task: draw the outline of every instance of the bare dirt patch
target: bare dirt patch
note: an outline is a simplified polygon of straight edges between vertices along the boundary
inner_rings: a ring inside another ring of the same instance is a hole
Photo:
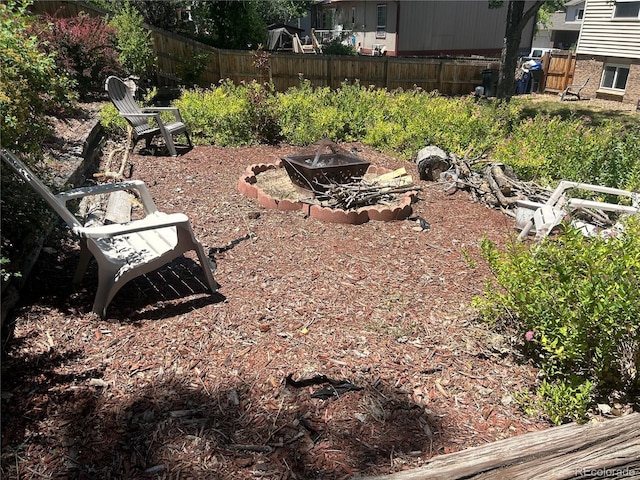
[[[63,230],[49,239],[14,318],[15,332],[2,363],[2,477],[7,478],[107,478],[340,479],[391,472],[417,466],[434,456],[549,427],[544,420],[525,416],[511,395],[534,384],[538,372],[521,360],[504,339],[476,322],[467,305],[481,291],[489,274],[478,249],[483,236],[502,244],[513,231],[513,219],[471,201],[464,192],[447,197],[437,185],[419,181],[414,166],[361,145],[353,145],[368,162],[393,170],[403,165],[423,188],[413,212],[429,222],[430,229],[418,232],[413,221],[371,222],[358,226],[321,223],[298,212],[267,210],[237,191],[238,178],[249,165],[274,162],[298,149],[287,145],[237,148],[197,147],[176,158],[134,154],[132,177],[146,181],[160,210],[188,213],[196,234],[217,263],[216,280],[222,285],[219,295],[209,295],[193,255],[125,287],[109,306],[109,320],[98,320],[89,313],[98,277],[91,270],[80,289],[70,287],[78,251],[75,241]],[[321,375],[361,387],[324,399],[313,395],[328,384],[295,388],[286,383],[289,374],[295,381]]]

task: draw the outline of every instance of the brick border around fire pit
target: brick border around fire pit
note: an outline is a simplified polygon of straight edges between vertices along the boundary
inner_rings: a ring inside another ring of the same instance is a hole
[[[362,207],[356,210],[334,209],[287,199],[276,199],[257,186],[257,175],[270,169],[283,168],[282,160],[274,164],[256,164],[248,166],[238,182],[238,190],[244,195],[256,199],[261,206],[267,209],[275,209],[283,211],[292,211],[301,210],[310,217],[326,223],[350,224],[357,225],[365,223],[370,220],[379,221],[386,221],[403,220],[409,217],[413,211],[411,205],[414,201],[418,191],[409,191],[400,198],[397,205],[391,206],[382,205]],[[378,175],[390,172],[390,170],[372,165],[368,168],[367,173]]]

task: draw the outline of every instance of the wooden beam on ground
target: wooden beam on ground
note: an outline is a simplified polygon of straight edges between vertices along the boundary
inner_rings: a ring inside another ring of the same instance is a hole
[[[416,469],[371,478],[367,480],[484,479],[532,479],[543,478],[547,480],[581,478],[640,478],[640,413],[633,413],[628,415],[586,425],[570,424],[550,428],[543,431],[530,433],[453,453],[435,457],[425,465]]]
[[[110,194],[105,215],[105,223],[125,223],[131,221],[131,212],[132,208],[131,195],[126,191],[117,191]]]

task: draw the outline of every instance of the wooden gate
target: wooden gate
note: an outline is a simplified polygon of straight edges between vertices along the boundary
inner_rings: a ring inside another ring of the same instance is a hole
[[[569,85],[573,83],[574,72],[576,61],[576,56],[574,52],[570,51],[553,51],[545,54],[542,59],[544,75],[541,91],[545,93],[557,93],[561,92]]]

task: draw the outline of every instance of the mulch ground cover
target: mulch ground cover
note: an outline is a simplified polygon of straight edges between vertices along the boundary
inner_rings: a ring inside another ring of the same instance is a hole
[[[2,478],[342,479],[388,473],[418,466],[435,456],[550,427],[544,419],[526,416],[512,395],[535,384],[537,371],[520,357],[510,341],[477,322],[469,304],[491,276],[478,248],[484,237],[503,245],[514,232],[514,219],[472,201],[463,191],[448,197],[436,183],[421,181],[413,165],[358,144],[352,145],[365,160],[389,170],[404,166],[421,188],[411,214],[427,221],[427,230],[412,220],[347,225],[326,223],[305,216],[303,211],[268,210],[238,191],[238,180],[249,165],[274,162],[298,149],[288,145],[229,148],[199,146],[175,158],[145,154],[138,149],[132,157],[132,177],[146,182],[160,210],[187,213],[198,238],[217,264],[215,276],[222,288],[213,296],[207,291],[196,256],[189,254],[159,271],[133,281],[117,294],[104,321],[90,314],[98,277],[92,268],[79,289],[71,286],[78,250],[75,240],[62,229],[50,236],[12,319],[13,330],[2,363]]]

